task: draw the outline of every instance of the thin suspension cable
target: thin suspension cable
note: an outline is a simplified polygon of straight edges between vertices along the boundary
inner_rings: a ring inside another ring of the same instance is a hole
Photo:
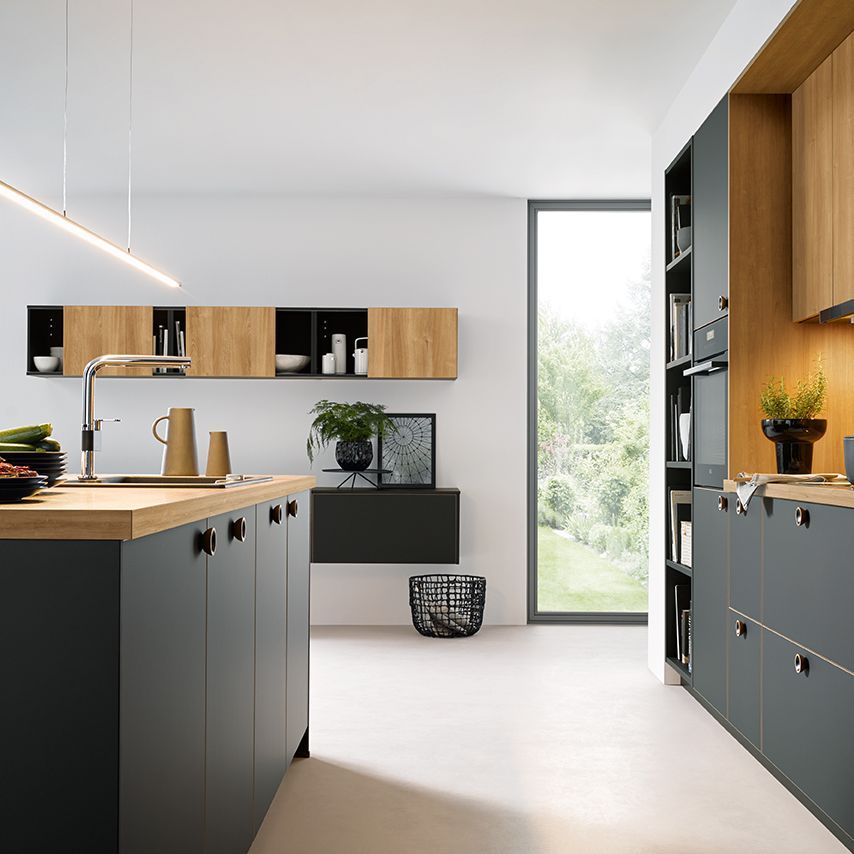
[[[67,215],[67,148],[68,126],[68,90],[69,68],[69,0],[65,1],[65,71],[64,94],[64,118],[63,151],[62,194],[62,206],[63,216]]]
[[[128,228],[127,243],[127,251],[131,253],[132,213],[132,130],[133,108],[133,52],[134,2],[130,0],[130,35],[129,58],[129,110],[128,133],[128,173],[127,224]]]

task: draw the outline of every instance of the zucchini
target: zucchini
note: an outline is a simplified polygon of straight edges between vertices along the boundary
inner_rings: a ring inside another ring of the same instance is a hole
[[[52,434],[52,425],[48,423],[39,425],[30,425],[0,430],[0,443],[36,444]]]
[[[0,442],[0,453],[7,452],[23,452],[34,453],[45,452],[41,448],[28,444],[4,442]]]
[[[38,442],[37,449],[54,452],[62,451],[60,442],[53,438],[45,438]]]

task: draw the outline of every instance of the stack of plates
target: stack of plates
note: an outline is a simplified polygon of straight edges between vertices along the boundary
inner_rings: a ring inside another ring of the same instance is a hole
[[[0,503],[8,503],[18,501],[36,494],[40,489],[45,488],[48,484],[48,479],[44,476],[38,476],[36,477],[0,477]]]
[[[61,451],[51,452],[40,452],[26,451],[4,452],[0,451],[0,458],[13,465],[24,466],[33,470],[47,478],[47,486],[52,486],[64,477],[66,470],[66,453]]]

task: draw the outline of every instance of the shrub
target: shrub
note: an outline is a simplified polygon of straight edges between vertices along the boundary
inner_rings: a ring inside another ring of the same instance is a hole
[[[575,491],[569,478],[561,475],[554,475],[547,480],[543,497],[548,507],[565,518],[572,514],[576,506],[576,500]]]

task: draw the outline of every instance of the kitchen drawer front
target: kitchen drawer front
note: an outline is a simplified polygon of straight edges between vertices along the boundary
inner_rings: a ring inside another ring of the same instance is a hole
[[[854,669],[854,626],[851,619],[851,603],[854,599],[854,513],[851,509],[781,500],[767,501],[764,537],[763,624],[783,635],[795,639],[848,669]],[[796,525],[796,513],[800,508],[802,525]]]
[[[734,727],[757,748],[761,747],[760,741],[761,701],[761,629],[756,623],[730,610],[728,641],[729,647],[728,689],[728,719]]]
[[[455,490],[415,490],[335,489],[313,489],[311,519],[311,561],[315,563],[370,563],[459,564],[459,492]]]
[[[763,501],[753,500],[750,504],[747,512],[736,513],[737,499],[733,494],[729,499],[732,509],[730,516],[730,605],[736,610],[757,620],[761,620],[761,598],[760,594],[761,572],[761,535],[763,511]]]
[[[767,758],[849,834],[854,834],[854,741],[851,736],[851,726],[854,719],[854,676],[766,630],[763,637],[763,751]],[[796,653],[807,657],[807,670],[797,674],[794,663]]]

